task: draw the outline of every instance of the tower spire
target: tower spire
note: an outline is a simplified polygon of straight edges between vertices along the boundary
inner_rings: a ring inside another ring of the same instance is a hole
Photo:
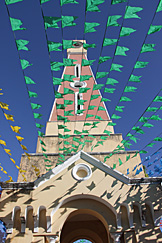
[[[49,120],[50,122],[59,121],[58,116],[64,116],[69,121],[88,121],[92,120],[95,121],[99,120],[97,117],[100,117],[100,120],[109,120],[110,119],[105,105],[103,101],[101,101],[102,98],[99,90],[93,89],[96,82],[95,78],[90,66],[82,66],[83,60],[87,60],[88,62],[87,55],[87,51],[82,44],[86,42],[82,40],[74,40],[73,47],[67,50],[68,59],[72,59],[76,61],[73,62],[74,66],[65,66],[62,77],[63,82],[61,84],[58,89],[59,93],[63,94],[63,98],[56,98],[55,102],[54,102],[53,106]],[[66,80],[66,75],[73,75],[72,83]],[[57,109],[60,105],[65,106],[64,109]],[[69,99],[71,102],[67,107],[66,104]],[[100,110],[98,110],[98,106],[101,106]]]

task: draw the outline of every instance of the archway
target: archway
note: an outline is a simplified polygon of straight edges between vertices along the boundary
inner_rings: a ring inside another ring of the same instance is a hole
[[[61,232],[60,243],[73,243],[77,241],[82,239],[87,240],[84,242],[99,243],[109,243],[109,237],[108,230],[103,223],[99,218],[97,213],[94,211],[86,209],[78,209],[70,214],[66,220],[64,224]]]

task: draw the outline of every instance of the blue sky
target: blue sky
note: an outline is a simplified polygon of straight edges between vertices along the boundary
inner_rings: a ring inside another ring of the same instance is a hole
[[[15,121],[14,123],[5,120],[2,110],[0,110],[0,131],[1,139],[5,140],[7,144],[7,148],[11,150],[12,158],[19,164],[23,152],[10,128],[10,125],[17,125],[21,127],[21,136],[24,137],[23,143],[28,149],[29,153],[34,153],[36,149],[37,133],[34,120],[20,63],[19,54],[22,59],[26,59],[34,65],[25,69],[25,75],[30,77],[34,80],[36,84],[31,86],[31,90],[38,93],[38,98],[31,101],[43,105],[39,112],[43,115],[40,123],[45,126],[50,114],[54,98],[54,92],[50,67],[50,61],[62,61],[62,57],[66,57],[66,51],[53,52],[49,59],[43,21],[39,0],[23,0],[23,2],[8,5],[9,15],[7,11],[4,1],[0,1],[0,28],[1,32],[0,45],[0,64],[1,68],[0,79],[0,86],[3,90],[3,94],[0,101],[8,104]],[[134,75],[142,76],[141,83],[130,84],[137,87],[137,91],[127,94],[133,101],[120,104],[125,106],[124,112],[120,114],[122,118],[118,120],[115,129],[115,133],[122,133],[123,137],[128,133],[157,94],[162,87],[161,83],[162,75],[161,69],[162,61],[162,47],[161,43],[162,37],[162,30],[153,34],[148,36],[145,43],[149,43],[156,44],[154,52],[150,52],[139,55],[142,44],[145,39],[159,1],[155,0],[130,0],[127,5],[132,6],[141,7],[144,9],[137,14],[141,19],[136,18],[123,20],[123,18],[119,19],[118,23],[126,27],[130,27],[137,30],[129,36],[120,38],[119,44],[128,48],[127,56],[116,56],[113,61],[118,64],[123,65],[122,72],[112,72],[110,77],[116,79],[119,83],[115,86],[116,90],[113,94],[103,94],[104,97],[108,97],[112,101],[106,103],[110,116],[114,113],[114,109],[118,102],[138,57],[140,61],[150,62],[146,68],[135,70]],[[62,39],[68,40],[73,39],[85,39],[90,44],[95,43],[97,47],[88,49],[88,60],[97,59],[92,68],[95,75],[97,71],[109,71],[111,63],[110,60],[98,66],[98,62],[99,56],[113,56],[115,46],[102,47],[103,38],[119,38],[120,27],[111,27],[105,30],[108,15],[124,15],[126,3],[111,5],[110,0],[106,0],[103,4],[99,5],[101,12],[87,12],[85,15],[85,1],[78,0],[79,4],[67,4],[60,7],[59,0],[52,0],[42,5],[42,9],[45,16],[49,16],[60,17],[62,11],[62,15],[79,16],[75,21],[77,25],[72,27],[65,27],[63,30],[59,29],[47,29],[48,40],[56,42],[62,42]],[[138,134],[138,144],[132,143],[131,149],[141,149],[155,137],[160,134],[162,125],[160,121],[150,121],[155,126],[152,128],[143,128],[145,134]],[[18,172],[10,161],[2,147],[0,147],[0,162],[3,168],[16,180]],[[26,30],[16,31],[14,37],[9,20],[9,16],[21,20]],[[96,28],[97,32],[84,34],[84,21],[89,22],[96,22],[101,25]],[[24,39],[29,41],[28,47],[30,51],[17,51],[15,43],[15,39]],[[153,25],[162,25],[162,12],[158,12],[155,17]],[[153,148],[148,148],[148,154],[143,156],[143,158],[151,154],[161,147],[160,142],[157,142]],[[54,73],[54,77],[61,77],[62,70]],[[106,79],[98,79],[98,83],[106,83]],[[2,173],[0,174],[2,180],[9,179]],[[157,114],[161,117],[161,110]],[[160,103],[153,105],[159,107]],[[156,156],[151,159],[155,161]],[[158,159],[155,164],[160,163]]]

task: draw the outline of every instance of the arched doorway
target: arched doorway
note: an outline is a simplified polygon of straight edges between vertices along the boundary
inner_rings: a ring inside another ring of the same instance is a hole
[[[91,210],[80,209],[71,213],[66,220],[64,224],[61,232],[60,243],[73,243],[81,241],[79,242],[92,243],[109,243],[109,237],[108,230],[103,223],[99,218],[96,213]]]

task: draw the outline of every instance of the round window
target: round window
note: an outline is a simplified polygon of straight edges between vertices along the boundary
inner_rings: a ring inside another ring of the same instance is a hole
[[[82,88],[87,86],[88,85],[84,82],[81,82],[77,80],[78,81],[71,82],[70,85],[72,88],[78,89],[82,87]]]
[[[73,177],[77,180],[82,181],[89,179],[91,177],[92,173],[91,169],[88,165],[84,164],[79,164],[77,165],[73,168],[72,173]]]
[[[78,41],[74,41],[73,46],[74,48],[78,48],[82,46],[84,44],[82,42]]]

